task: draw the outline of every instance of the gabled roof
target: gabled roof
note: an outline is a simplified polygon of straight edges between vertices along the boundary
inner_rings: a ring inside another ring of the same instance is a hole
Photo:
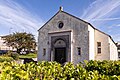
[[[61,11],[61,7],[60,10],[51,18],[42,26],[38,31],[43,28],[42,27],[44,27],[48,22],[49,24],[49,20],[50,21],[59,13],[64,13],[68,15],[81,21],[89,25],[94,29],[108,36],[109,38],[110,36],[110,38],[116,46],[117,46],[115,42],[114,41],[111,36],[101,31],[96,28],[90,23],[79,18],[66,12],[62,10]]]
[[[79,18],[68,13],[64,11],[60,10],[56,13],[56,14],[45,23],[38,31],[48,23],[49,23],[49,21],[53,19],[58,13],[64,13],[77,19],[84,22],[84,23],[91,24]],[[94,27],[93,26],[93,28],[94,28]]]
[[[38,32],[41,28],[42,30],[42,27],[43,27],[53,19],[60,11],[58,11],[55,15],[46,22],[39,30],[38,28]]]

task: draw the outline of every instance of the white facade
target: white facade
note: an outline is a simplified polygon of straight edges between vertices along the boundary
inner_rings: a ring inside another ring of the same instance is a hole
[[[75,64],[76,64],[85,60],[117,60],[118,57],[117,48],[114,42],[110,36],[100,31],[95,28],[89,23],[82,20],[72,15],[61,10],[59,10],[51,19],[38,30],[39,31],[38,42],[38,61],[44,61],[42,60],[49,61],[56,61],[61,63],[68,62],[72,62]]]
[[[89,25],[88,24],[89,37],[89,60],[95,60],[95,44],[94,46],[95,38],[95,34],[94,36],[95,32],[94,28]]]
[[[120,42],[115,43],[117,44],[118,56],[119,61],[120,59]]]

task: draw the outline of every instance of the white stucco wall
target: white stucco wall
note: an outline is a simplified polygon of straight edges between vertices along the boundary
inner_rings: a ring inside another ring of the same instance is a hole
[[[109,36],[98,30],[95,30],[95,60],[110,60],[109,46],[109,42],[108,38]],[[101,53],[99,55],[97,52],[97,42],[101,42]]]
[[[118,60],[118,54],[117,47],[113,41],[112,41],[110,37],[109,38],[109,42],[110,54],[110,60]]]
[[[89,25],[88,24],[89,37],[89,60],[94,60],[95,58],[95,33],[94,28]]]
[[[117,48],[118,54],[118,60],[120,60],[120,41],[119,41],[115,44],[117,44]]]

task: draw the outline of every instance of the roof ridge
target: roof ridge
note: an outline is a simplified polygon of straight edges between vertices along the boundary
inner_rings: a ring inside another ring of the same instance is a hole
[[[92,27],[94,29],[108,36],[108,38],[109,36],[111,40],[115,43],[114,41],[110,35],[96,28],[90,23],[82,19],[80,19],[80,18],[73,15],[62,10],[62,7],[60,7],[60,10],[51,18],[41,27],[38,31],[49,22],[52,18],[56,16],[57,14],[62,12],[75,18],[79,20],[84,22],[85,23],[86,23]],[[115,44],[115,45],[116,45],[117,44]]]

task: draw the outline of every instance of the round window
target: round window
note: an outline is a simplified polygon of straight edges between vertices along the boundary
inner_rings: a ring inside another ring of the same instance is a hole
[[[60,21],[58,25],[59,28],[62,28],[64,26],[63,22]]]

